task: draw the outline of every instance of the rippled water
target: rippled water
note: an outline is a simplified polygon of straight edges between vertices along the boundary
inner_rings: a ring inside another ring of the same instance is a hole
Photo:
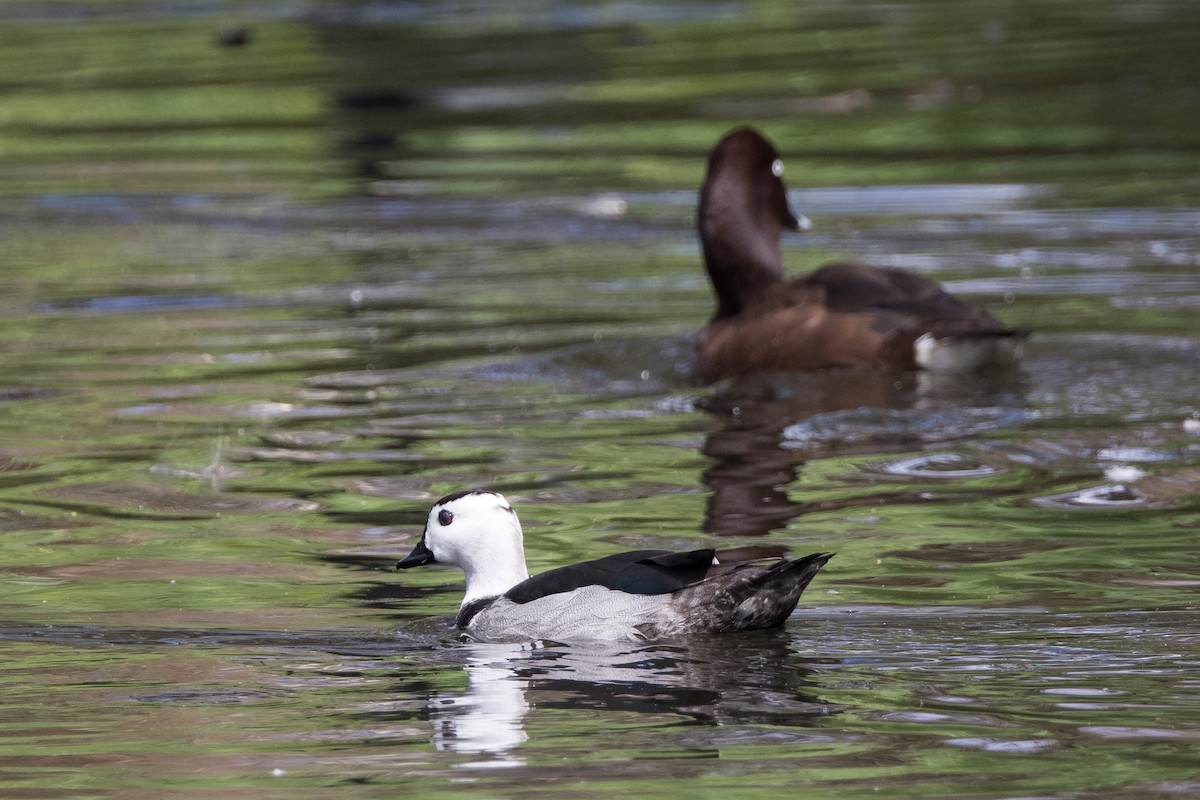
[[[1196,608],[1200,473],[1198,198],[1195,15],[1186,4],[810,4],[437,4],[198,4],[158,11],[139,4],[10,4],[0,8],[0,54],[10,88],[0,113],[0,224],[8,281],[0,300],[0,664],[0,795],[7,797],[506,797],[621,796],[1185,797],[1200,793]],[[1033,333],[1022,370],[981,380],[846,373],[773,377],[703,388],[690,377],[692,338],[712,308],[691,225],[705,151],[726,128],[759,123],[785,152],[793,204],[817,225],[784,245],[792,271],[847,255],[930,274]],[[783,631],[637,646],[493,645],[463,642],[448,626],[462,592],[456,571],[394,574],[436,496],[471,485],[505,491],[521,513],[533,571],[628,548],[750,543],[837,553]]]

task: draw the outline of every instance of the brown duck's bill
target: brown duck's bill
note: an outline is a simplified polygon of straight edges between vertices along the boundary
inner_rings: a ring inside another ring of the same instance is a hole
[[[433,552],[427,547],[423,537],[409,555],[397,562],[396,569],[404,569],[428,564],[435,563],[435,558]]]
[[[791,218],[785,222],[791,231],[807,231],[813,227],[812,221],[806,215],[794,213],[789,210],[788,217]]]

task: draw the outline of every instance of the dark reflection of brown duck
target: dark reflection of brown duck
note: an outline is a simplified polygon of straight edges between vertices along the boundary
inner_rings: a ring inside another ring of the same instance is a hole
[[[808,454],[781,446],[785,428],[795,422],[820,413],[858,407],[897,408],[911,403],[912,380],[874,371],[856,370],[823,372],[802,383],[747,377],[724,386],[709,401],[706,409],[719,420],[722,426],[707,437],[701,452],[715,460],[702,477],[710,493],[704,526],[705,532],[722,536],[764,535],[781,528],[811,505],[793,500],[789,490]]]
[[[712,150],[699,202],[698,225],[706,268],[716,294],[718,309],[697,344],[697,374],[705,381],[771,371],[803,371],[837,367],[865,367],[959,373],[1012,364],[1018,357],[1023,334],[1007,327],[982,308],[954,297],[934,282],[902,270],[836,262],[788,282],[783,275],[780,236],[784,229],[800,230],[809,224],[790,210],[782,180],[782,163],[774,147],[754,129],[739,128],[726,135]]]
[[[980,377],[935,376],[923,373],[892,373],[874,370],[829,370],[803,375],[750,376],[731,381],[719,388],[705,404],[706,410],[719,421],[719,428],[708,435],[701,451],[714,460],[702,477],[710,495],[703,530],[719,536],[758,536],[778,530],[800,514],[851,507],[936,501],[925,493],[887,489],[835,500],[800,502],[793,499],[790,489],[811,451],[785,446],[786,428],[796,423],[839,411],[873,409],[937,416],[943,409],[960,414],[963,406],[1021,403],[1020,375],[1012,372]],[[902,451],[926,443],[920,435],[900,425],[883,436],[864,436],[853,442],[829,440],[825,449],[842,454]],[[954,438],[954,425],[947,425],[946,437]]]

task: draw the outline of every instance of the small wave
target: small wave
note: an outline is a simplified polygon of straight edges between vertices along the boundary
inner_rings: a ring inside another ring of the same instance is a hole
[[[1041,498],[1035,498],[1032,503],[1045,507],[1058,507],[1123,508],[1143,506],[1149,501],[1136,489],[1122,484],[1107,484]]]
[[[999,474],[1004,471],[962,455],[953,453],[945,453],[912,457],[880,465],[879,470],[885,474],[909,477],[963,478],[980,477]]]

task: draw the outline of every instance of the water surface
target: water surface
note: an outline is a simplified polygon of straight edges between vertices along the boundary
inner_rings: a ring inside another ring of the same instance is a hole
[[[1163,797],[1199,792],[1195,623],[1200,432],[1196,18],[1187,3],[891,4],[528,4],[498,12],[489,4],[192,4],[185,9],[65,2],[0,8],[6,99],[0,117],[0,225],[8,280],[0,297],[0,652],[0,793],[7,797],[377,797],[676,796]],[[692,338],[712,310],[691,223],[706,150],[727,128],[749,121],[765,129],[785,155],[793,202],[817,227],[784,243],[791,271],[850,256],[927,273],[1033,334],[1022,370],[977,381],[853,373],[766,377],[705,388],[690,376]],[[390,571],[415,541],[431,500],[468,485],[503,490],[521,513],[533,571],[628,548],[756,544],[838,552],[783,631],[640,645],[494,645],[462,641],[449,627],[462,579],[452,570]]]

